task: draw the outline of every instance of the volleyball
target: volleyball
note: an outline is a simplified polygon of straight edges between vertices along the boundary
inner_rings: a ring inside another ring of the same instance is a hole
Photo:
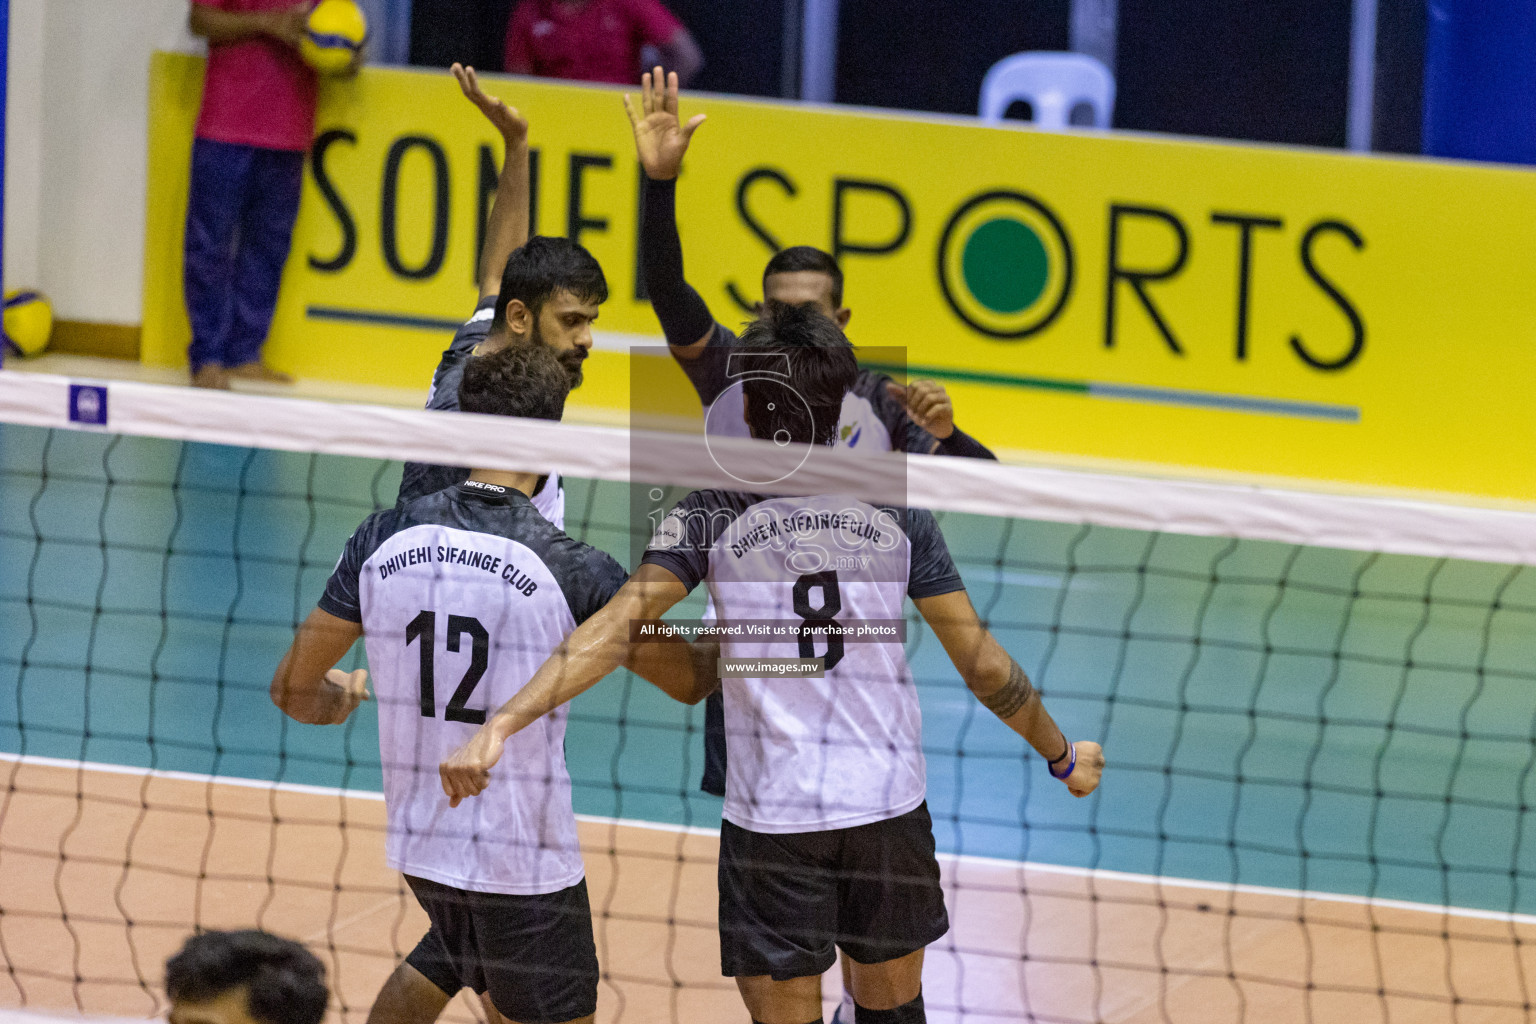
[[[309,14],[306,34],[300,44],[301,55],[310,66],[324,74],[338,74],[346,72],[367,38],[367,22],[362,10],[354,0],[322,0]]]
[[[44,350],[50,338],[53,321],[53,313],[47,298],[37,291],[25,289],[7,291],[4,298],[3,321],[4,342],[6,349],[24,356],[34,355]]]

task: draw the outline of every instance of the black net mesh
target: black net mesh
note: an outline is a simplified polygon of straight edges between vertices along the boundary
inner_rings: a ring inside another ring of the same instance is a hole
[[[1021,742],[970,696],[932,636],[910,617],[907,644],[922,704],[929,796],[952,928],[929,952],[924,991],[931,1020],[1152,1021],[1526,1020],[1529,1014],[1536,858],[1526,837],[1536,751],[1536,574],[1519,566],[960,514],[939,510],[939,521],[977,608],[1071,735],[1103,741],[1110,767],[1096,796],[1072,801]],[[271,673],[361,518],[394,500],[398,463],[5,425],[0,427],[0,933],[0,1006],[144,1016],[160,1005],[162,962],[194,928],[262,926],[309,942],[329,964],[337,1014],[361,1022],[382,979],[421,936],[426,920],[384,859],[379,744],[370,706],[339,729],[294,725],[269,702]],[[599,1020],[746,1020],[733,984],[719,975],[715,875],[721,801],[699,791],[704,716],[621,672],[575,702],[566,739],[603,972]],[[568,479],[567,530],[626,560],[633,537],[625,485]]]

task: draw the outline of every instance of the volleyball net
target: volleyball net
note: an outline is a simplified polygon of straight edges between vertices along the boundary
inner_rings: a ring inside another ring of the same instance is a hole
[[[933,510],[979,613],[1031,677],[1068,735],[1102,741],[1109,766],[1098,794],[1073,801],[1020,740],[977,703],[909,606],[905,639],[923,710],[929,796],[952,929],[929,953],[924,989],[931,1021],[1527,1020],[1536,976],[1536,841],[1526,840],[1536,771],[1536,516],[1515,512],[914,456],[892,477],[863,479],[842,464],[828,478],[850,488],[902,486],[907,505]],[[363,1021],[377,986],[425,930],[425,917],[385,861],[379,744],[372,705],[337,729],[295,725],[270,704],[272,670],[320,593],[348,536],[370,511],[393,505],[403,460],[564,474],[567,530],[632,566],[656,524],[636,512],[636,494],[728,485],[717,450],[618,429],[483,418],[0,373],[0,848],[0,1007],[144,1017],[158,1010],[163,961],[193,929],[260,926],[307,941],[330,966],[337,1019]],[[603,972],[599,1020],[746,1020],[733,984],[719,975],[714,876],[721,802],[699,791],[704,715],[621,671],[572,704],[566,744]]]

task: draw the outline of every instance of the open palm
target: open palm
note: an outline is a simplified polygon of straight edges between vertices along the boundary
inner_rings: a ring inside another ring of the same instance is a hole
[[[668,180],[676,178],[693,134],[705,120],[705,115],[696,115],[684,125],[678,116],[678,77],[675,72],[665,75],[659,65],[655,70],[642,76],[641,109],[637,112],[628,93],[622,98],[633,128],[638,158],[648,177],[654,180]]]
[[[474,68],[454,63],[450,70],[458,82],[465,96],[474,103],[501,134],[508,145],[520,145],[526,142],[529,126],[528,122],[518,111],[501,100],[484,92],[480,85]]]

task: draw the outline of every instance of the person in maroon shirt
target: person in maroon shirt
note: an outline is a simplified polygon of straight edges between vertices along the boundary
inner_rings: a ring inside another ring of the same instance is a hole
[[[684,85],[696,75],[703,63],[702,54],[687,28],[658,0],[521,0],[509,21],[504,64],[506,72],[604,83],[631,84],[650,63],[660,63],[675,70]],[[657,54],[645,54],[645,48],[655,48]]]
[[[281,382],[291,379],[261,362],[261,350],[269,331],[298,209],[304,160],[313,135],[318,86],[316,75],[297,52],[313,0],[191,0],[190,31],[209,40],[202,102],[194,138],[184,248],[184,293],[192,334],[188,354],[193,386],[227,389],[231,377]]]

